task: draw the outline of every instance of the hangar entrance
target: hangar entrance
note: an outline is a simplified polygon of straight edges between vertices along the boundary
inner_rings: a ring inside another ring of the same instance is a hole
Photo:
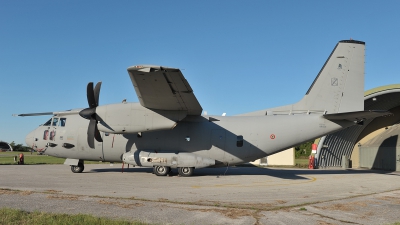
[[[390,171],[400,171],[400,137],[399,133],[400,129],[400,125],[396,125],[386,130],[380,135],[379,135],[365,143],[363,146],[360,146],[360,167],[372,169],[378,169]]]
[[[400,171],[400,148],[386,147],[377,148],[375,147],[360,147],[360,167],[365,168],[374,169],[378,169],[390,171]]]
[[[343,156],[351,158],[353,168],[361,167],[368,168],[373,168],[400,171],[400,158],[399,153],[400,143],[399,139],[400,133],[400,129],[384,137],[376,137],[376,135],[381,136],[381,129],[388,128],[385,132],[391,129],[390,126],[395,127],[399,126],[400,122],[400,90],[400,84],[393,84],[372,89],[364,93],[364,110],[387,110],[394,114],[386,117],[381,117],[373,119],[365,120],[363,126],[353,126],[321,138],[318,144],[317,159],[317,166],[322,167],[338,167],[342,164],[341,160]],[[375,142],[370,142],[372,137]],[[386,145],[392,142],[392,146]],[[387,161],[388,165],[385,165]]]
[[[13,151],[12,147],[7,143],[5,142],[0,141],[0,152],[3,151]]]

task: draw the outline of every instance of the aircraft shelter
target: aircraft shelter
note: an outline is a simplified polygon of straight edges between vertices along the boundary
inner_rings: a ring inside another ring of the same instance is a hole
[[[6,142],[2,141],[0,141],[0,151],[13,151],[12,147]]]
[[[375,88],[365,92],[364,105],[364,110],[389,110],[393,115],[373,119],[364,121],[363,125],[353,126],[344,130],[325,136],[319,139],[316,157],[318,168],[331,167],[348,167],[357,168],[362,167],[372,169],[379,169],[400,171],[400,101],[400,84],[395,84]],[[350,164],[345,166],[346,162]]]

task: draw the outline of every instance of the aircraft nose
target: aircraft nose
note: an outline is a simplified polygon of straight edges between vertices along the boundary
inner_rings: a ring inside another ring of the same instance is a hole
[[[32,147],[34,143],[34,131],[31,132],[26,136],[25,141],[27,145],[27,146]]]

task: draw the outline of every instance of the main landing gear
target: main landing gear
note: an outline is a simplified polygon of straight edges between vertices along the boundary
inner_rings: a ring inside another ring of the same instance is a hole
[[[166,176],[171,170],[171,168],[167,166],[154,166],[153,169],[154,174],[158,176]]]
[[[168,175],[168,174],[171,170],[171,168],[167,166],[154,166],[153,169],[154,174],[158,176],[164,176]],[[184,177],[188,177],[192,175],[194,170],[194,167],[178,167],[178,172],[180,176]]]
[[[71,171],[74,173],[81,173],[84,169],[84,164],[82,160],[82,162],[80,161],[77,166],[73,165],[71,165]]]
[[[194,170],[194,167],[178,167],[178,172],[180,176],[184,177],[188,177],[192,175]]]

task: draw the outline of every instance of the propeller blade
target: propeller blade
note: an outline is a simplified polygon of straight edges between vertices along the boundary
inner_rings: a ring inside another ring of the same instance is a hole
[[[101,139],[101,135],[98,129],[97,125],[97,121],[96,120],[95,129],[95,136],[94,134],[95,139],[99,142],[103,142],[102,137]]]
[[[96,129],[96,120],[92,119],[90,119],[90,120],[87,132],[87,138],[88,144],[90,148],[94,148],[94,141]]]
[[[90,120],[89,123],[87,133],[87,141],[90,148],[94,148],[95,147],[94,142],[95,139],[99,142],[103,142],[102,138],[97,126],[99,120],[101,122],[101,118],[96,114],[96,107],[98,107],[100,90],[102,82],[98,82],[93,90],[93,82],[89,82],[87,86],[87,97],[89,108],[84,109],[79,112],[79,115],[84,118]]]
[[[99,102],[99,98],[100,90],[102,82],[98,82],[95,87],[94,90],[94,97],[96,105],[96,107],[98,106]]]
[[[89,82],[87,86],[87,97],[89,108],[95,108],[97,106],[94,92],[93,87],[93,82]]]

